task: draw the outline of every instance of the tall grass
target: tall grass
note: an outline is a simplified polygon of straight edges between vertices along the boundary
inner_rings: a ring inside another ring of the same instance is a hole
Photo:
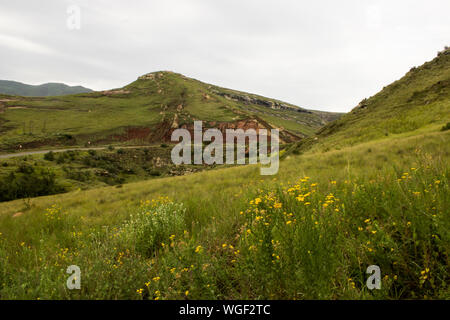
[[[173,202],[166,198],[145,202],[123,223],[113,226],[103,226],[82,232],[77,230],[78,221],[56,206],[49,209],[38,218],[42,228],[34,239],[33,244],[0,237],[0,257],[2,261],[0,272],[0,293],[2,298],[70,298],[219,299],[239,298],[250,299],[434,298],[449,298],[447,268],[448,264],[449,224],[448,209],[450,204],[448,168],[429,163],[404,172],[392,170],[375,179],[361,178],[317,183],[314,177],[302,177],[288,185],[282,184],[255,190],[253,196],[242,200],[242,210],[235,213],[232,228],[225,231],[217,227],[230,221],[202,221],[203,227],[194,226],[189,210],[196,209],[195,216],[210,217],[209,209]],[[65,287],[65,268],[72,264],[79,265],[82,271],[82,290],[69,291]],[[366,268],[373,264],[380,266],[383,277],[381,290],[370,291],[365,284],[367,277]],[[56,246],[46,244],[49,238],[57,238]]]
[[[367,144],[343,150],[292,157],[283,161],[277,177],[260,177],[258,167],[247,166],[204,172],[187,176],[129,184],[119,188],[111,187],[33,199],[26,205],[20,200],[0,204],[0,299],[312,299],[449,298],[447,270],[449,245],[449,196],[448,131],[420,136]],[[380,266],[383,278],[381,290],[368,290],[365,284],[367,267],[373,264]],[[68,290],[65,285],[68,276],[65,269],[73,263],[81,268],[81,290]]]

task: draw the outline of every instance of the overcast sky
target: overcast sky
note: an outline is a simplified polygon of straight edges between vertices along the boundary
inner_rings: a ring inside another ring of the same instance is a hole
[[[76,0],[71,1],[51,0],[32,1],[26,0],[0,0],[0,79],[13,80],[34,84],[49,82],[62,82],[72,85],[81,85],[97,90],[121,87],[135,80],[139,75],[160,70],[171,70],[205,82],[275,98],[307,108],[331,111],[349,111],[361,100],[376,93],[384,86],[401,77],[411,68],[434,58],[437,52],[450,43],[450,1],[446,0],[353,0],[307,1],[291,0],[150,0],[146,1]],[[74,29],[74,11],[67,12],[72,5],[80,7],[80,29]]]

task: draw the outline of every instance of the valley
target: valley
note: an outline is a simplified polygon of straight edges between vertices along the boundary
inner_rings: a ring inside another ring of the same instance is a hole
[[[450,51],[447,47],[434,59],[407,72],[405,76],[363,101],[348,114],[325,113],[301,108],[279,101],[206,84],[172,72],[149,73],[121,89],[59,97],[31,98],[2,96],[0,147],[3,153],[18,152],[17,144],[27,150],[77,148],[87,149],[33,155],[0,160],[0,176],[16,178],[4,188],[4,195],[25,180],[26,175],[50,169],[56,182],[52,187],[67,186],[65,192],[0,202],[0,299],[205,299],[209,300],[260,299],[450,299],[448,272],[450,229]],[[260,176],[260,165],[183,167],[171,165],[167,156],[173,146],[166,139],[175,128],[191,129],[194,120],[203,120],[207,127],[232,128],[279,128],[283,147],[278,174],[271,176]],[[82,275],[81,290],[66,290],[66,267],[79,265]],[[368,290],[366,269],[371,265],[380,266],[382,286],[379,290]]]

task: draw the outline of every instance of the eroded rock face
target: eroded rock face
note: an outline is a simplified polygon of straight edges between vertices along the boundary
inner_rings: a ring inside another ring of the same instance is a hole
[[[303,109],[297,108],[292,107],[285,104],[274,101],[269,100],[265,100],[244,95],[232,94],[221,92],[217,90],[212,90],[212,92],[225,98],[229,100],[237,101],[241,102],[245,104],[252,104],[264,106],[273,109],[289,110],[299,112],[308,113],[312,113],[311,111]]]
[[[443,55],[450,55],[450,47],[447,46],[444,48],[445,49],[437,53],[439,54],[437,54],[438,56]]]
[[[258,133],[259,129],[266,129],[270,130],[272,128],[267,127],[260,123],[255,119],[249,119],[245,120],[241,120],[233,122],[223,122],[211,121],[203,123],[203,132],[210,128],[219,129],[224,135],[227,129],[243,129],[241,130],[254,129]],[[184,124],[179,127],[190,131],[192,135],[194,131],[194,126],[194,123]]]
[[[154,73],[150,73],[148,74],[143,75],[139,77],[138,76],[138,80],[153,80],[155,79],[155,75]]]
[[[279,136],[281,142],[291,142],[300,140],[302,138],[286,131],[282,128],[274,128],[269,124],[262,120],[254,119],[247,119],[243,120],[239,120],[232,122],[221,122],[211,121],[203,123],[203,132],[210,128],[219,129],[224,136],[225,136],[227,129],[235,129],[233,130],[241,129],[245,131],[249,129],[253,129],[258,134],[261,129],[266,129],[269,137],[271,134],[271,129],[279,129]],[[180,128],[187,129],[190,133],[192,137],[194,133],[194,124],[192,123],[180,125]],[[168,139],[167,141],[170,142],[171,132],[172,134],[173,130],[171,130],[169,135],[167,135]]]
[[[125,132],[120,135],[114,135],[110,136],[108,141],[112,140],[119,141],[140,141],[143,143],[175,143],[170,140],[175,129],[185,129],[189,131],[192,137],[194,136],[194,122],[178,125],[178,118],[174,116],[174,119],[170,119],[164,120],[152,127],[131,127],[125,128]],[[223,136],[225,137],[227,129],[241,129],[245,131],[252,128],[258,134],[261,129],[266,129],[269,137],[271,134],[271,129],[278,129],[280,141],[281,143],[292,142],[300,140],[305,136],[299,136],[292,133],[281,128],[276,128],[261,119],[247,119],[243,120],[238,120],[230,122],[204,121],[202,125],[203,133],[208,129],[213,128],[220,130]]]
[[[174,73],[170,71],[157,71],[159,72],[154,72],[145,74],[139,77],[138,76],[138,80],[152,80],[159,79],[165,76],[163,74]]]
[[[108,90],[100,92],[102,93],[102,94],[107,96],[116,95],[125,94],[129,94],[130,92],[129,90],[121,89],[118,89],[114,90]]]

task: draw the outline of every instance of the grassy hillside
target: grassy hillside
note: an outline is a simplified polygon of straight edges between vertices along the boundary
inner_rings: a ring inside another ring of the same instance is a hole
[[[44,148],[54,146],[68,146],[118,144],[146,144],[170,140],[171,130],[184,125],[189,127],[195,119],[206,121],[206,125],[216,125],[221,122],[226,126],[246,126],[245,120],[256,120],[259,126],[267,128],[281,128],[281,137],[285,142],[294,141],[311,134],[333,119],[337,118],[339,114],[311,111],[270,99],[216,87],[172,72],[155,72],[143,76],[123,88],[107,91],[57,97],[22,97],[0,96],[0,151],[16,151],[19,145],[26,149]]]
[[[84,93],[91,92],[93,90],[79,86],[69,86],[65,84],[61,83],[48,83],[40,85],[30,85],[19,82],[13,81],[4,80],[0,80],[0,94],[14,95],[19,96],[55,96]]]
[[[304,150],[312,146],[313,150],[326,150],[337,149],[376,139],[382,139],[393,135],[404,134],[402,135],[414,134],[418,131],[438,130],[450,121],[450,49],[445,49],[436,58],[418,67],[414,67],[402,78],[387,86],[377,94],[360,102],[352,111],[339,119],[321,128],[316,136],[307,141],[303,141],[300,149]]]
[[[292,299],[315,298],[327,299],[422,298],[449,298],[447,269],[449,236],[449,131],[437,131],[410,137],[392,138],[383,142],[370,142],[337,151],[291,157],[282,161],[277,177],[260,177],[257,166],[243,166],[172,178],[166,178],[124,185],[119,189],[111,187],[32,199],[27,201],[19,200],[0,204],[0,298],[52,299],[56,298],[195,299],[273,298]],[[68,291],[65,287],[67,265],[78,264],[83,272],[81,290]],[[367,265],[378,264],[382,272],[382,290],[369,291],[365,285]]]
[[[63,194],[0,203],[0,299],[336,299],[450,299],[448,272],[450,233],[450,132],[447,125],[448,93],[448,51],[426,64],[363,103],[349,114],[329,125],[314,137],[304,139],[285,153],[276,176],[261,176],[258,165],[248,165],[125,184],[120,187],[106,187],[87,190],[77,190]],[[249,112],[266,122],[269,110],[295,112],[292,116],[306,114],[312,121],[319,121],[312,113],[290,110],[273,100],[269,107],[258,97],[202,84],[172,73],[158,73],[147,75],[115,93],[117,99],[138,99],[148,92],[150,97],[160,97],[161,119],[169,118],[181,125],[196,117],[208,117],[194,100],[205,99],[205,109],[214,110],[226,104],[215,121],[233,121],[234,117],[247,117]],[[366,286],[368,265],[379,265],[383,281],[380,290],[369,290]],[[75,264],[81,268],[81,290],[68,290],[66,267]],[[100,92],[83,97],[106,99],[111,99]],[[191,92],[200,86],[201,90],[199,95]]]

